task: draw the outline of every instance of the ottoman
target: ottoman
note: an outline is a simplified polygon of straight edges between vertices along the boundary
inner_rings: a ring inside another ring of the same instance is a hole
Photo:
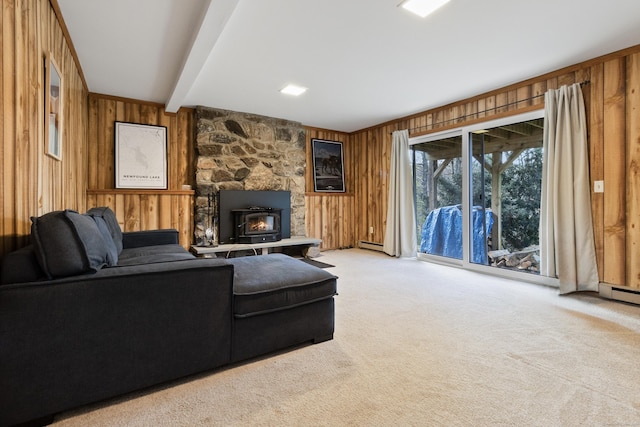
[[[337,277],[326,271],[286,255],[276,253],[274,254],[227,259],[227,261],[235,266],[234,270],[232,348],[231,361],[236,362],[307,342],[316,343],[332,339],[334,330],[334,297],[337,293]]]

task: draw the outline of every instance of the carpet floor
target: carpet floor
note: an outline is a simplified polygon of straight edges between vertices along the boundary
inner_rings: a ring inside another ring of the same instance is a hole
[[[321,260],[336,266],[327,270],[339,276],[334,340],[305,346],[64,413],[56,418],[56,427],[89,426],[553,426],[640,426],[640,307],[602,299],[594,294],[559,295],[555,289],[407,259],[397,259],[372,251],[353,249],[322,252]]]

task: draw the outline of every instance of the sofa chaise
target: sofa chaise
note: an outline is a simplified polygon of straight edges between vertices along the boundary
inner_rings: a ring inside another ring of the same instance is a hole
[[[177,230],[160,230],[122,233],[112,209],[100,207],[83,214],[68,210],[52,212],[32,220],[32,244],[4,256],[0,268],[0,427],[22,423],[45,424],[52,422],[54,414],[76,407],[308,342],[320,342],[332,339],[334,330],[334,298],[338,279],[328,272],[282,254],[273,254],[229,259],[197,258],[179,245]]]

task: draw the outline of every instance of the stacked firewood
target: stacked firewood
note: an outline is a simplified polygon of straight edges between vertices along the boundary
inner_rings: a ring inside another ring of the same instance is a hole
[[[539,246],[532,246],[516,252],[511,252],[507,250],[497,250],[488,252],[490,265],[495,267],[526,271],[534,273],[539,273],[539,267],[540,257],[539,252]]]

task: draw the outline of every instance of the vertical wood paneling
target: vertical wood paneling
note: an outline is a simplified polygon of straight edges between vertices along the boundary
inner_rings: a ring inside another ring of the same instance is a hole
[[[166,114],[162,105],[127,99],[117,98],[96,94],[89,94],[89,138],[92,142],[89,147],[89,165],[91,172],[89,176],[89,189],[115,189],[114,154],[114,125],[116,121],[121,121],[152,125],[167,126],[168,190],[180,190],[184,184],[193,186],[195,178],[193,165],[194,151],[193,137],[194,133],[193,110],[187,109],[181,109],[177,115]]]
[[[0,224],[2,236],[0,240],[0,253],[4,253],[16,245],[14,222],[15,218],[13,210],[15,188],[13,184],[14,170],[14,145],[3,142],[13,140],[13,120],[5,120],[10,118],[9,112],[13,110],[14,97],[13,92],[13,87],[8,76],[13,75],[13,67],[11,59],[13,55],[13,37],[14,33],[13,26],[14,6],[3,1],[3,6],[0,12],[0,37],[3,47],[0,57],[0,112],[2,119],[0,123],[0,140],[3,141],[0,162],[2,172],[0,176],[0,214],[2,218]]]
[[[1,79],[0,90],[0,138],[2,159],[0,165],[2,170],[0,206],[2,239],[0,243],[0,255],[29,243],[30,216],[38,216],[51,210],[67,208],[82,209],[86,202],[86,158],[85,160],[87,92],[54,11],[48,0],[3,0],[0,18],[2,44],[0,74]],[[63,83],[62,104],[62,161],[46,156],[44,140],[44,103],[45,87],[44,58],[49,53],[59,65]]]
[[[179,184],[181,177],[179,173],[180,162],[178,160],[181,154],[180,145],[186,143],[186,141],[182,141],[178,139],[177,123],[176,116],[168,117],[166,118],[170,119],[165,121],[167,128],[168,141],[167,144],[167,154],[169,159],[175,158],[176,161],[170,161],[168,165],[168,174],[173,177],[174,182],[174,186],[169,188],[180,188],[180,184]]]
[[[119,224],[121,228],[125,231],[132,231],[127,229],[126,228],[126,224],[125,217],[126,219],[125,204],[125,195],[116,193],[114,196],[113,204],[105,205],[111,207],[115,214]],[[103,206],[102,204],[98,206]]]
[[[164,197],[160,197],[159,203],[158,224],[158,229],[165,229],[172,228],[171,215],[172,210],[172,206],[171,199]],[[189,232],[191,232],[191,228],[190,226]]]
[[[592,207],[597,261],[600,279],[608,283],[640,288],[640,267],[636,267],[640,242],[640,170],[638,166],[640,159],[640,115],[638,58],[640,45],[630,50],[600,58],[493,92],[356,132],[351,135],[354,146],[364,155],[358,156],[354,169],[356,179],[353,220],[356,240],[369,240],[382,243],[385,230],[368,235],[368,227],[373,224],[379,229],[386,217],[386,189],[378,177],[387,172],[385,167],[374,165],[374,158],[388,160],[387,151],[390,146],[390,129],[415,128],[411,136],[438,131],[459,126],[466,121],[501,117],[507,114],[516,114],[521,110],[544,106],[543,94],[549,89],[556,89],[562,85],[590,80],[590,84],[583,86],[589,129],[590,171],[592,180],[605,180],[605,193],[592,194]],[[462,120],[454,119],[461,113],[475,113]],[[452,118],[455,123],[445,123]]]
[[[305,220],[307,236],[318,238],[322,239],[321,250],[345,248],[354,246],[353,231],[354,223],[351,208],[357,183],[357,173],[354,169],[355,160],[361,153],[354,149],[353,141],[349,135],[341,132],[314,128],[306,128],[306,152],[307,164],[305,181],[306,185],[305,202]],[[313,138],[341,142],[343,146],[343,162],[345,177],[345,193],[314,193],[312,147],[311,142]]]
[[[605,155],[604,144],[604,129],[603,125],[604,109],[604,68],[602,63],[591,67],[590,86],[589,132],[590,176],[592,181],[600,180],[604,180],[604,159]],[[604,259],[604,193],[592,193],[592,213],[594,229],[595,248],[600,282],[604,280],[604,272],[605,268]]]
[[[194,153],[193,137],[194,133],[193,110],[183,108],[176,114],[166,114],[162,105],[141,101],[111,97],[106,95],[90,94],[88,103],[89,129],[88,133],[90,142],[88,160],[89,168],[92,172],[89,176],[89,194],[96,192],[108,195],[108,198],[91,197],[88,208],[94,203],[112,207],[124,232],[163,228],[176,228],[180,236],[180,244],[187,248],[192,242],[193,230],[193,191],[181,191],[184,184],[194,186],[195,179],[193,163]],[[165,126],[167,130],[168,189],[155,192],[144,190],[138,192],[130,190],[115,190],[114,151],[114,121],[133,122],[143,124]]]
[[[375,241],[383,241],[385,233],[387,220],[387,211],[389,192],[390,171],[392,146],[392,132],[396,127],[388,126],[381,129],[378,135],[380,142],[380,150],[378,155],[376,167],[379,172],[377,181],[374,185],[374,193],[379,192],[381,199],[374,204],[374,208],[384,214],[379,221],[373,221],[375,225],[374,234]],[[456,118],[450,116],[450,123],[456,123]],[[464,114],[465,110],[459,108],[457,114]]]
[[[627,172],[626,183],[626,198],[627,204],[626,227],[626,281],[629,286],[640,287],[640,237],[640,52],[628,56],[626,60],[627,69],[626,78],[626,135],[627,148],[626,153],[626,168]]]
[[[507,106],[509,102],[508,92],[504,92],[496,95],[495,101],[496,105],[494,107],[496,112],[491,114],[500,113],[504,113],[508,111],[508,106]]]
[[[386,171],[382,164],[387,160],[383,158],[383,153],[387,148],[384,143],[390,143],[385,140],[384,129],[380,127],[373,135],[372,139],[374,142],[372,149],[368,150],[369,155],[368,159],[370,163],[369,168],[372,174],[372,178],[368,187],[368,198],[367,207],[371,213],[380,211],[381,206],[387,199],[388,195],[383,193],[382,188],[383,184],[388,178]],[[385,213],[379,216],[368,215],[368,224],[374,226],[374,238],[379,239],[380,233],[386,222],[386,208]]]
[[[143,192],[127,191],[116,194],[112,194],[109,190],[89,190],[87,206],[109,206],[114,212],[123,231],[136,231],[150,229],[161,229],[176,228],[179,233],[179,243],[187,249],[192,243],[191,233],[193,220],[193,197],[177,192],[168,192],[161,194],[150,192]]]
[[[558,87],[565,85],[571,85],[576,82],[576,78],[575,73],[574,71],[569,71],[571,72],[564,73],[557,76],[557,82]]]
[[[169,115],[157,104],[88,94],[49,0],[4,0],[0,19],[2,46],[0,73],[0,127],[2,170],[0,204],[2,236],[0,254],[27,244],[31,217],[55,209],[72,208],[83,210],[95,205],[111,206],[124,230],[173,227],[179,229],[181,244],[188,246],[192,239],[193,193],[179,191],[183,184],[194,185],[193,112],[181,109],[176,115]],[[382,242],[385,228],[392,130],[418,127],[420,132],[431,132],[457,126],[468,121],[514,113],[526,108],[543,105],[542,97],[528,99],[560,86],[590,78],[591,85],[583,89],[588,110],[591,178],[605,180],[605,193],[593,195],[592,203],[598,264],[601,279],[609,283],[640,287],[640,269],[637,265],[640,236],[640,190],[638,162],[640,158],[639,46],[634,48],[451,104],[350,134],[319,129],[307,128],[306,214],[308,235],[323,238],[323,249],[354,246],[358,240]],[[169,140],[169,189],[166,194],[118,192],[114,190],[113,149],[113,120],[168,126]],[[64,84],[63,118],[63,160],[57,161],[44,154],[44,119],[42,110],[44,82],[43,59],[45,52],[51,52],[62,69]],[[343,142],[347,190],[345,194],[314,193],[310,141],[314,137]]]
[[[114,123],[117,119],[117,103],[113,100],[99,100],[98,107],[98,115],[100,118],[97,129],[89,128],[90,141],[94,141],[98,144],[94,147],[98,155],[90,158],[90,170],[95,169],[98,171],[98,177],[96,187],[92,182],[89,188],[115,188],[115,153],[114,144],[115,132]]]
[[[16,167],[15,171],[16,177],[16,188],[27,189],[27,194],[23,194],[15,202],[17,222],[17,232],[21,235],[28,234],[26,220],[29,216],[30,205],[37,197],[37,175],[33,174],[35,185],[29,185],[29,175],[31,167],[29,156],[29,148],[30,144],[27,118],[29,114],[26,90],[29,84],[28,78],[19,81],[16,85],[16,103],[15,120],[17,132],[15,137],[16,143]],[[28,76],[28,48],[27,39],[29,35],[26,19],[28,5],[23,1],[16,1],[16,37],[15,70],[17,76]],[[38,143],[34,140],[31,145]]]
[[[517,104],[515,107],[515,109],[527,107],[533,104],[533,100],[531,99],[532,95],[532,90],[531,86],[525,86],[520,88],[516,92],[516,98]]]
[[[2,108],[3,120],[1,121],[3,128],[2,138],[3,144],[3,192],[2,196],[3,204],[3,241],[2,253],[7,252],[19,245],[19,238],[17,228],[17,214],[16,210],[17,198],[16,173],[15,168],[17,161],[17,151],[15,143],[16,137],[16,117],[15,112],[16,106],[15,59],[16,31],[15,18],[16,14],[13,2],[3,1],[2,38],[3,42],[2,59]]]
[[[625,283],[626,276],[625,269],[626,250],[625,233],[625,213],[626,175],[625,167],[626,163],[625,134],[625,102],[624,98],[625,68],[624,57],[607,61],[604,65],[604,144],[606,155],[604,166],[604,178],[606,189],[604,195],[604,279],[606,283],[621,284]]]
[[[88,129],[98,129],[100,117],[99,119],[97,103],[100,101],[96,98],[88,98]],[[99,156],[97,149],[99,144],[94,140],[90,140],[87,145],[88,150],[87,159],[88,163],[93,164],[97,164]],[[88,188],[99,188],[98,181],[98,177],[99,173],[97,168],[88,169],[87,180]]]
[[[141,196],[136,196],[132,197],[125,197],[124,202],[124,231],[139,231],[141,230],[140,226],[141,222],[140,202]]]
[[[546,82],[540,81],[531,85],[532,88],[531,95],[533,98],[532,105],[544,105],[544,95],[547,90]]]
[[[368,228],[373,226],[375,231],[376,225],[373,220],[379,218],[382,221],[384,217],[376,209],[376,202],[382,198],[379,194],[374,194],[375,188],[375,184],[378,180],[379,174],[374,165],[374,160],[377,156],[381,148],[377,135],[381,130],[377,129],[367,132],[367,139],[362,151],[365,163],[363,176],[367,178],[364,196],[364,206],[361,206],[363,214],[363,221],[359,221],[359,234],[365,233]],[[371,235],[371,239],[375,239],[375,235]]]
[[[177,184],[179,189],[183,185],[192,185],[195,181],[195,116],[190,110],[180,109],[177,114],[177,137],[180,142],[179,146],[178,169],[179,174],[177,178]]]
[[[305,214],[306,232],[307,236],[321,238],[322,234],[322,220],[321,203],[322,199],[321,196],[316,196],[312,194],[307,194],[305,197]]]
[[[179,209],[179,216],[180,222],[177,228],[179,232],[181,242],[193,241],[192,225],[194,222],[194,201],[193,197],[173,196],[173,197],[180,206]]]

